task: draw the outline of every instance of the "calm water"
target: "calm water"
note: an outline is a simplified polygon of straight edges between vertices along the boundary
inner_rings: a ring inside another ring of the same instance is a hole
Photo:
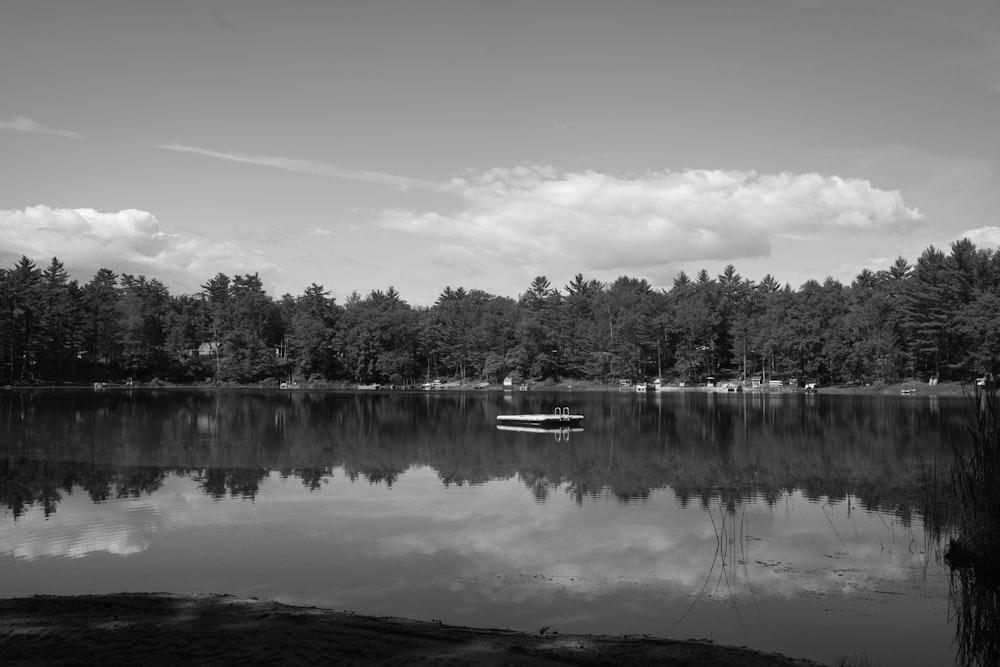
[[[539,393],[339,393],[179,390],[66,390],[0,391],[0,596],[138,591],[217,592],[484,627],[704,638],[823,661],[860,654],[883,664],[940,665],[954,661],[952,609],[940,517],[924,491],[929,469],[950,462],[952,440],[964,438],[969,405],[961,399],[782,395]],[[584,430],[566,434],[497,431],[496,414],[550,411],[564,405],[586,415]]]

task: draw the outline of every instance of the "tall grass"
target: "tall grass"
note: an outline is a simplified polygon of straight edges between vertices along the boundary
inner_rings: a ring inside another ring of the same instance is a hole
[[[977,387],[972,399],[975,403],[975,422],[969,426],[971,438],[969,444],[953,443],[954,463],[952,471],[952,483],[958,514],[958,536],[952,540],[946,556],[951,566],[971,565],[992,568],[1000,567],[1000,403],[995,385],[984,389]]]
[[[955,605],[957,657],[960,664],[988,667],[1000,666],[1000,407],[995,385],[983,389],[977,388],[974,395],[976,420],[970,427],[971,441],[965,446],[955,442],[952,483],[958,509],[957,536],[951,540],[944,558],[951,568],[952,593]]]
[[[1000,600],[1000,587],[997,574],[993,569],[970,565],[952,567],[952,596],[956,603],[953,612],[956,622],[957,663],[965,666],[996,667],[1000,664]]]
[[[834,663],[834,667],[882,667],[884,663],[873,661],[864,655],[856,655],[851,657],[845,656],[839,657]]]

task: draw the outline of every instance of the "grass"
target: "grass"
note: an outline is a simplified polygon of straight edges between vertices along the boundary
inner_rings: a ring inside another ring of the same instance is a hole
[[[969,429],[971,437],[968,446],[955,445],[952,484],[958,510],[957,535],[950,543],[944,558],[951,568],[952,593],[955,605],[957,655],[959,664],[991,667],[1000,665],[1000,405],[995,385],[984,389],[977,388],[973,397],[976,419]]]
[[[981,389],[977,387],[973,397],[976,419],[969,429],[971,437],[967,447],[957,442],[954,447],[954,463],[952,471],[952,485],[957,508],[959,536],[951,541],[946,557],[953,567],[973,566],[987,568],[1000,568],[1000,401],[995,387]]]
[[[873,661],[866,656],[853,656],[849,657],[845,656],[838,657],[834,663],[834,667],[881,667],[884,663]]]

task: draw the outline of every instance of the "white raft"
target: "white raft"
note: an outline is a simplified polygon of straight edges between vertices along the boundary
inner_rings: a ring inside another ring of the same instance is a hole
[[[555,409],[553,414],[533,414],[497,415],[498,426],[511,427],[524,427],[557,429],[579,427],[585,416],[578,414],[571,414],[568,407]]]

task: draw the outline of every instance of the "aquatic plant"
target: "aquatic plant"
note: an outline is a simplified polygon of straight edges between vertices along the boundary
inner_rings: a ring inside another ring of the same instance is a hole
[[[749,564],[752,560],[750,556],[751,543],[762,539],[751,534],[748,509],[751,502],[759,496],[756,480],[742,476],[739,472],[729,469],[726,483],[710,489],[700,489],[701,503],[711,522],[716,538],[715,551],[701,588],[688,607],[667,630],[666,635],[670,636],[674,631],[699,603],[706,599],[727,600],[737,621],[747,631],[741,608],[743,601],[748,599],[759,618],[761,614],[756,592],[751,581]]]
[[[954,463],[952,471],[952,483],[958,514],[958,536],[951,541],[946,556],[948,563],[954,567],[974,566],[988,568],[1000,567],[1000,404],[995,386],[981,388],[977,386],[972,398],[975,410],[975,422],[969,425],[970,438],[968,443],[953,443]]]
[[[957,660],[964,665],[1000,666],[1000,540],[1000,407],[995,385],[982,389],[977,387],[974,396],[976,420],[969,428],[971,437],[967,447],[956,442],[954,449],[953,487],[958,509],[958,535],[951,540],[944,558],[951,568],[952,597],[955,602]]]
[[[951,578],[951,589],[955,606],[952,612],[956,621],[957,664],[969,666],[994,667],[1000,666],[1000,576],[992,569],[975,565],[952,565]]]
[[[839,657],[834,663],[834,667],[880,667],[884,663],[872,661],[867,655],[856,655],[851,657],[843,656]]]

